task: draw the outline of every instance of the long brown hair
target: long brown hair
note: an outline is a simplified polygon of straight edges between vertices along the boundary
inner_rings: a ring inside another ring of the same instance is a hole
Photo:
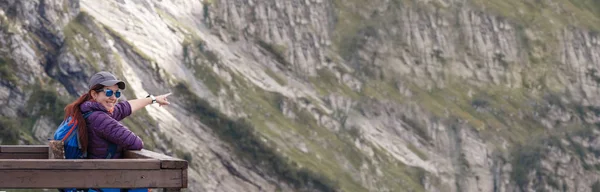
[[[86,93],[73,102],[69,104],[64,108],[65,112],[65,119],[70,117],[74,119],[73,123],[77,123],[79,140],[84,153],[87,152],[88,142],[88,134],[85,120],[81,111],[80,106],[84,102],[92,99],[91,95],[92,91],[98,92],[104,88],[104,86],[100,84],[95,85]]]

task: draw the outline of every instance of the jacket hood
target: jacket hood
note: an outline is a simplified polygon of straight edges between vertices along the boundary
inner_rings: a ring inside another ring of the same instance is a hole
[[[108,113],[108,110],[101,104],[95,101],[93,101],[89,100],[91,101],[86,101],[80,105],[80,111],[81,109],[82,113],[85,113],[89,111],[102,111]]]

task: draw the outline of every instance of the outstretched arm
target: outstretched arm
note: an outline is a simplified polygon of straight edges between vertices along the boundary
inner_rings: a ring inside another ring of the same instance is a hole
[[[131,106],[132,113],[152,103],[152,99],[150,98],[142,98],[138,99],[130,100],[128,101]],[[161,106],[171,104],[167,101],[167,97],[172,94],[170,93],[162,95],[159,96],[156,96],[156,100],[159,105]]]

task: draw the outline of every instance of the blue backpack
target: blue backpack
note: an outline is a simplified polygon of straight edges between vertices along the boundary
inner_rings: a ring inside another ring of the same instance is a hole
[[[87,158],[87,153],[84,153],[81,147],[81,143],[79,140],[77,126],[78,124],[76,120],[72,119],[72,117],[67,117],[59,126],[57,130],[54,135],[54,140],[59,140],[64,142],[65,159],[83,159]],[[70,189],[59,189],[59,191],[64,192],[76,192],[80,191],[91,192],[119,192],[123,191],[132,192],[146,192],[150,190],[146,189],[118,189],[114,188],[92,189],[78,189],[72,188]],[[116,153],[117,145],[109,141],[108,153],[106,159],[110,159]],[[86,119],[90,116],[93,111],[90,111],[83,114],[84,119]]]

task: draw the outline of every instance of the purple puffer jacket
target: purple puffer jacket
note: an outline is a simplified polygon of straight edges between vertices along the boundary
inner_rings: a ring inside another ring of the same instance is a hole
[[[137,136],[131,131],[120,123],[118,122],[131,114],[131,106],[127,101],[123,101],[116,104],[113,113],[109,113],[100,103],[93,101],[85,101],[80,107],[82,113],[93,111],[86,121],[88,133],[88,158],[95,159],[103,159],[107,157],[109,141],[110,142],[117,144],[117,153],[111,158],[122,158],[122,150],[139,150],[143,148],[143,143],[140,137]]]

